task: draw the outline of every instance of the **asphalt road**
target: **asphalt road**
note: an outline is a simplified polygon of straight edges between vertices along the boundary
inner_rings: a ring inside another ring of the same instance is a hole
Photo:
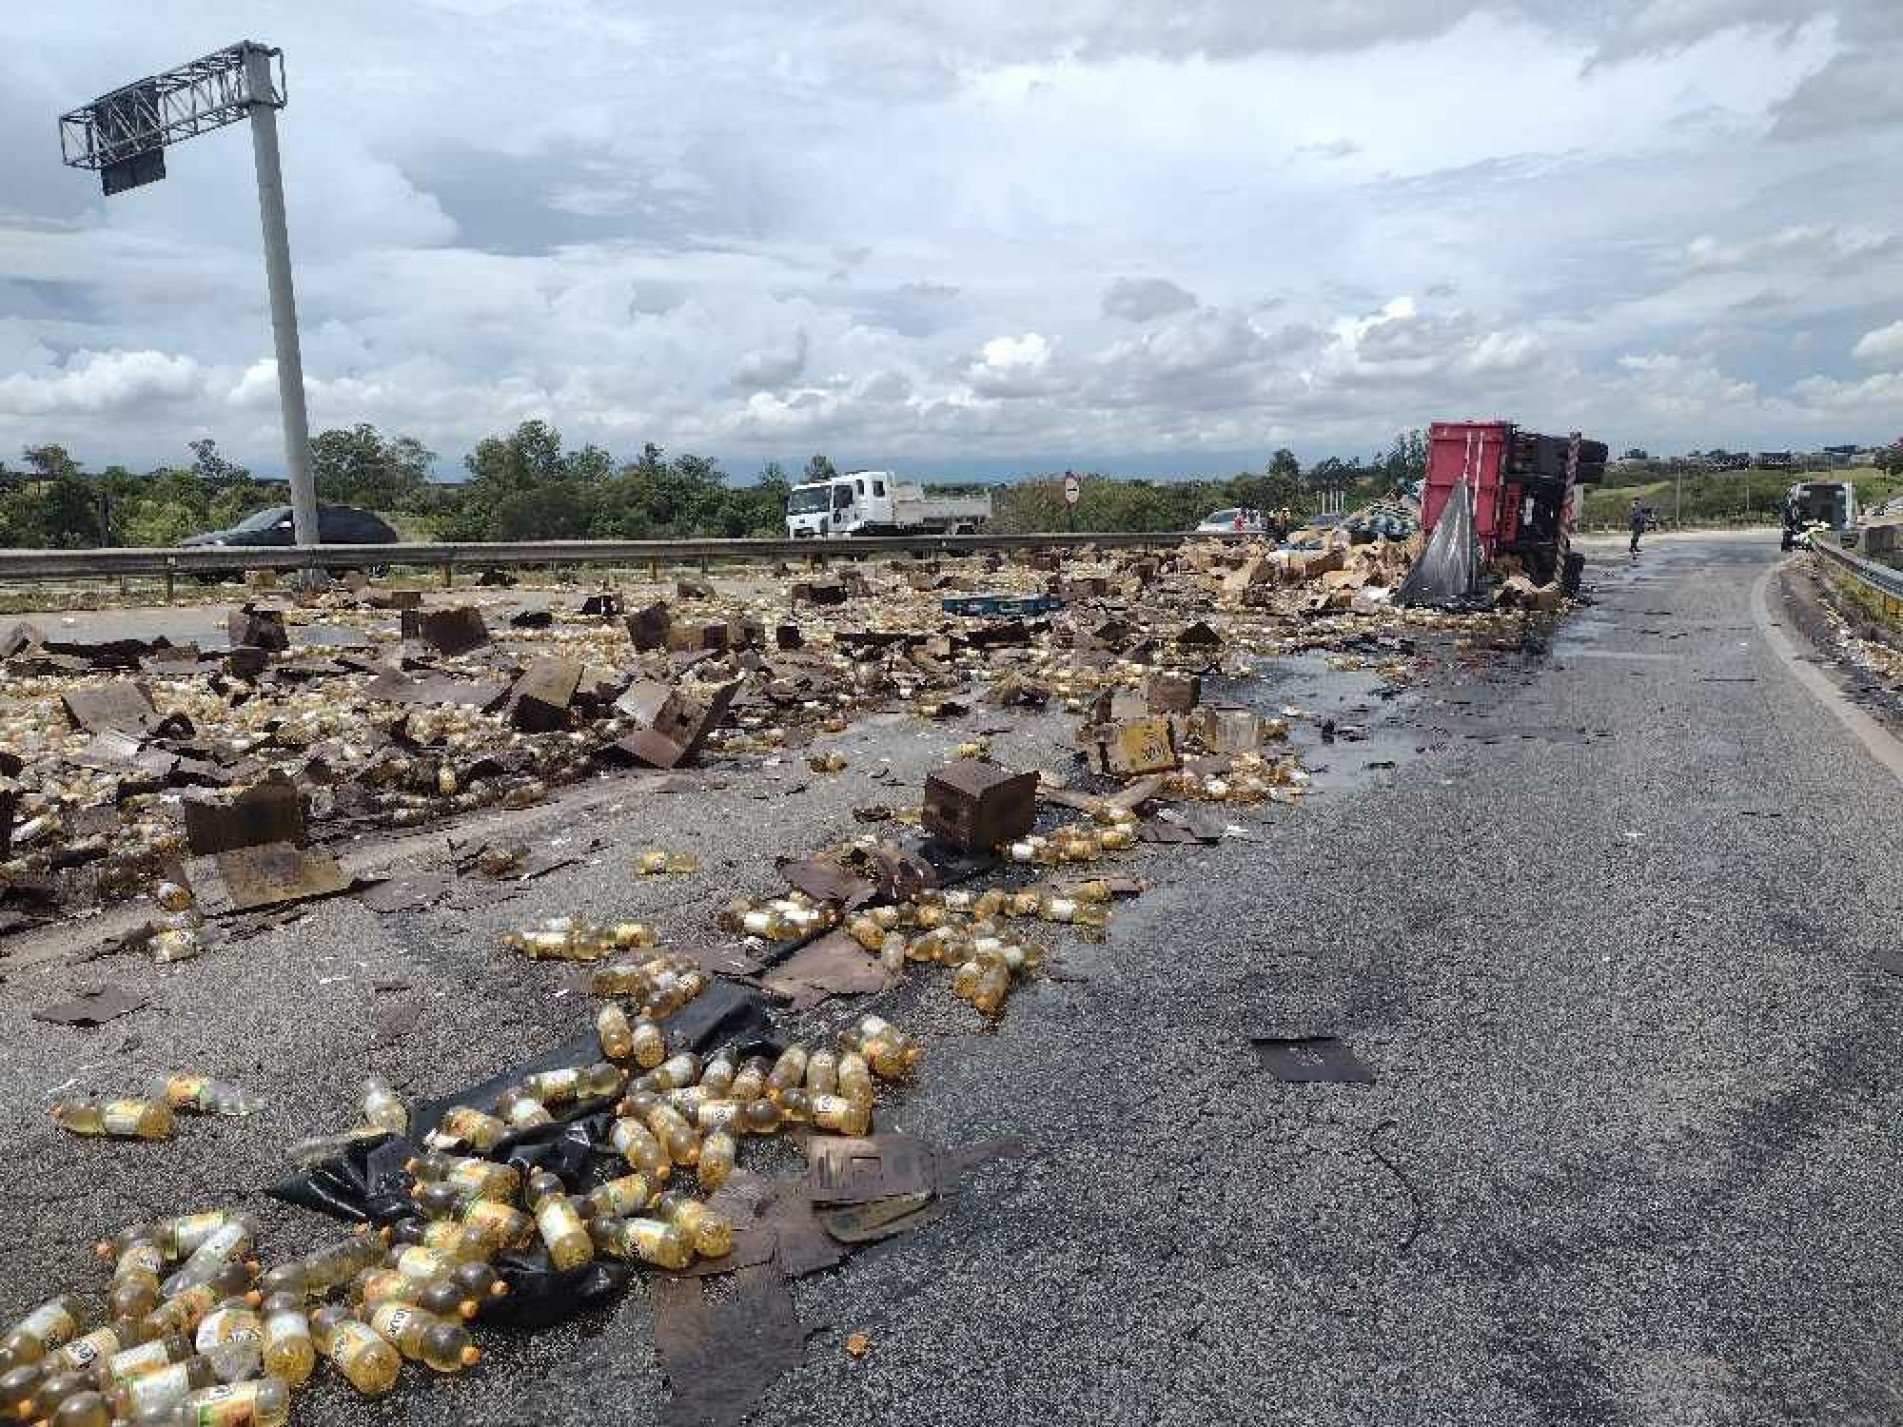
[[[1446,664],[1413,697],[1377,703],[1305,671],[1272,670],[1258,695],[1266,705],[1338,698],[1376,737],[1313,749],[1325,789],[1302,807],[1238,819],[1248,837],[1141,860],[1156,888],[1123,907],[1107,941],[1066,945],[1059,975],[1014,996],[996,1030],[922,977],[891,997],[896,1016],[928,1045],[917,1086],[882,1098],[878,1123],[950,1145],[1020,1135],[1035,1154],[979,1168],[942,1220],[795,1284],[806,1361],[772,1387],[757,1421],[779,1423],[1869,1423],[1897,1421],[1899,1320],[1898,982],[1870,962],[1896,942],[1903,791],[1790,675],[1753,622],[1750,594],[1776,547],[1762,538],[1659,541],[1634,562],[1596,550],[1590,595],[1545,653]],[[574,1034],[588,1011],[563,972],[500,951],[496,933],[550,912],[650,917],[683,943],[702,935],[715,899],[772,885],[772,858],[851,831],[851,807],[891,798],[869,772],[911,788],[962,733],[895,717],[841,739],[853,767],[832,778],[791,767],[719,778],[726,786],[551,815],[543,836],[605,846],[500,906],[379,917],[352,901],[165,972],[131,958],[20,970],[0,986],[0,1022],[14,1041],[0,1095],[13,1172],[0,1211],[0,1310],[100,1278],[90,1241],[120,1221],[225,1202],[261,1209],[270,1260],[335,1233],[325,1222],[255,1197],[290,1138],[350,1123],[356,1081],[373,1068],[410,1094],[450,1091]],[[467,1378],[407,1381],[388,1405],[367,1408],[330,1381],[298,1399],[301,1421],[566,1424],[663,1421],[666,1395],[639,1286],[613,1310],[529,1339],[484,1335],[490,1358]],[[77,1142],[45,1122],[53,1088],[126,1089],[177,1065],[240,1078],[268,1099],[250,1120],[190,1123],[175,1142],[145,1147]],[[1340,1035],[1376,1075],[1373,1084],[1284,1085],[1259,1070],[1251,1036]],[[25,1014],[76,984],[110,980],[145,991],[153,1005],[95,1032],[45,1027]],[[1048,717],[996,740],[1004,762],[1062,767],[1066,721]],[[625,854],[652,845],[698,849],[702,875],[629,883]],[[372,1023],[393,998],[419,1006],[415,1028],[385,1043]],[[856,1331],[873,1341],[857,1361],[842,1346]]]

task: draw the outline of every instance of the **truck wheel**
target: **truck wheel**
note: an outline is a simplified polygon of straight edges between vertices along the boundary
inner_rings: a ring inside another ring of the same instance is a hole
[[[1580,587],[1585,565],[1585,556],[1577,552],[1568,552],[1565,558],[1561,583],[1562,591],[1568,598],[1577,595]]]

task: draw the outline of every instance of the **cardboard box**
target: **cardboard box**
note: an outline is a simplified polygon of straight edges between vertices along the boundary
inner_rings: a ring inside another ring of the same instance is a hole
[[[923,822],[925,829],[942,840],[969,851],[990,851],[1027,834],[1033,826],[1038,778],[1035,772],[1012,774],[994,764],[978,760],[962,760],[944,766],[927,778],[924,789]]]

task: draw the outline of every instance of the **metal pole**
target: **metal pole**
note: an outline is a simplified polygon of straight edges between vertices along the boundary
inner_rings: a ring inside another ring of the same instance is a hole
[[[1674,527],[1678,528],[1682,527],[1682,497],[1683,471],[1681,469],[1675,472],[1675,494]]]
[[[296,544],[303,546],[321,544],[317,504],[310,462],[310,447],[293,286],[274,106],[258,98],[249,106],[276,357],[284,439],[291,492]],[[269,96],[275,93],[268,52],[255,46],[245,56],[249,90],[253,96]]]

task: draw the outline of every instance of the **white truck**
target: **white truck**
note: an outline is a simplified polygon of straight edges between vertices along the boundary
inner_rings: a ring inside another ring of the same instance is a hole
[[[827,480],[793,486],[786,510],[787,535],[792,539],[916,534],[920,533],[973,534],[980,532],[992,515],[992,497],[929,497],[918,484],[901,482],[891,471],[861,470],[834,476]]]

